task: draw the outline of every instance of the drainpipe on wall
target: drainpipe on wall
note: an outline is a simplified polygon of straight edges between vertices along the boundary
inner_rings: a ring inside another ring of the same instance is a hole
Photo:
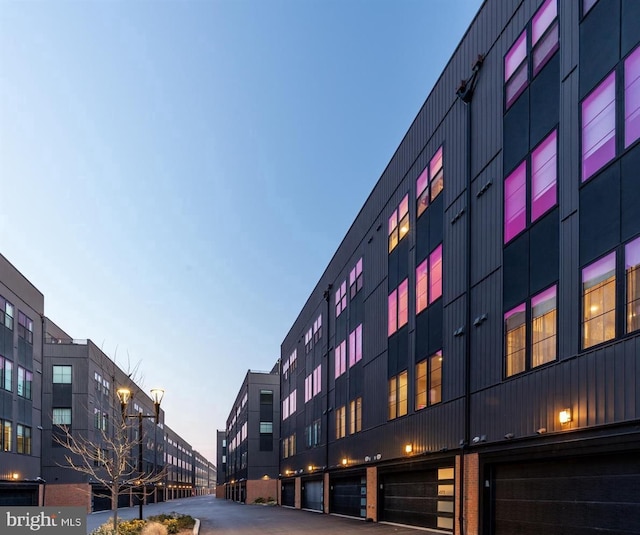
[[[472,251],[471,240],[472,225],[471,220],[471,189],[473,169],[472,164],[472,111],[471,104],[479,72],[485,57],[479,54],[472,67],[472,74],[469,79],[461,81],[455,95],[466,105],[467,115],[466,161],[466,193],[465,198],[466,208],[466,232],[467,236],[466,249],[467,260],[466,265],[466,287],[467,297],[466,301],[465,330],[466,337],[465,346],[464,425],[464,437],[461,442],[460,461],[460,501],[458,521],[461,535],[465,535],[466,519],[465,499],[464,486],[465,454],[470,442],[471,383],[471,376],[470,372],[471,364],[471,288],[472,284],[471,267],[471,255]]]
[[[328,438],[329,420],[329,414],[331,409],[329,403],[329,393],[330,343],[330,303],[332,284],[328,284],[327,289],[324,291],[323,296],[326,302],[327,318],[326,322],[327,328],[327,347],[325,355],[326,359],[325,390],[325,397],[326,401],[324,414],[325,418],[324,426],[325,442],[325,471],[328,472],[329,468],[329,442]]]

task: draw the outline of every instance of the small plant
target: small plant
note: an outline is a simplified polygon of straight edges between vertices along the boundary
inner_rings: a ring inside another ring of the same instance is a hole
[[[157,522],[148,522],[141,532],[141,535],[168,535],[168,533],[177,533],[177,530],[172,532],[168,530],[167,526],[161,523]]]
[[[136,519],[129,520],[123,521],[118,524],[118,535],[140,535],[140,534],[147,521]]]
[[[262,504],[266,503],[266,501],[263,497],[259,497],[255,499],[254,503],[257,504]]]

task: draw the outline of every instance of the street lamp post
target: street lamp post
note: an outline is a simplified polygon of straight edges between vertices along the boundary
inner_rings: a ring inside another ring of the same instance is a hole
[[[156,425],[159,423],[159,416],[160,404],[164,395],[164,390],[159,388],[151,389],[151,393],[154,404],[154,415],[144,415],[141,410],[137,414],[127,415],[127,405],[132,397],[131,391],[126,388],[121,388],[117,390],[117,395],[120,402],[122,418],[124,422],[127,418],[138,418],[138,467],[140,482],[140,486],[143,491],[144,485],[142,480],[143,470],[143,447],[142,445],[143,427],[142,423],[144,418],[154,418]],[[139,506],[139,519],[143,520],[143,512],[144,492],[142,492],[140,497]]]

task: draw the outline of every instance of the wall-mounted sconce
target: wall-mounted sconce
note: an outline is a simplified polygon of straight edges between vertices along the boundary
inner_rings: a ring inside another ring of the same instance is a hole
[[[14,480],[18,480],[19,478],[19,473],[15,472],[13,473],[12,474],[12,479]]]
[[[345,456],[345,458],[343,458],[341,462],[343,466],[347,466],[348,462],[348,460]]]
[[[382,456],[379,452],[378,454],[376,454],[375,458],[376,460],[380,460]]]
[[[453,332],[453,336],[456,337],[462,336],[464,333],[464,328],[465,327],[461,326]]]
[[[474,326],[478,327],[484,322],[488,319],[488,317],[487,313],[483,313],[483,314],[479,316],[474,319],[473,324]]]
[[[476,444],[482,442],[486,442],[487,438],[486,435],[479,435],[481,436],[476,436],[472,439],[472,443]]]
[[[366,461],[364,462],[369,462],[371,461],[371,457],[369,456],[365,456],[364,460]]]
[[[504,435],[504,438],[508,440],[512,439],[516,436],[512,433],[508,433]]]
[[[559,420],[562,425],[566,424],[572,421],[572,417],[571,410],[570,408],[565,408],[559,412]]]
[[[411,443],[409,443],[405,445],[404,450],[406,454],[408,454],[412,453],[413,449],[413,447]]]
[[[538,434],[545,434],[547,431],[548,430],[544,427],[542,427],[536,430],[537,435]]]
[[[314,466],[313,465],[309,465],[308,467],[308,471],[311,472],[314,470]]]

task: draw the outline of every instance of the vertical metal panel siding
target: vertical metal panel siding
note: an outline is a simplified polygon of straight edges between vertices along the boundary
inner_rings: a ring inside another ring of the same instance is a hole
[[[466,259],[466,218],[468,214],[464,197],[460,197],[452,204],[451,208],[445,211],[445,216],[443,232],[444,236],[443,253],[443,296],[446,304],[456,299],[466,291],[466,277],[465,273]],[[449,325],[445,322],[445,328]]]
[[[579,243],[578,234],[579,220],[577,211],[560,223],[560,240],[562,251],[560,258],[560,283],[558,293],[558,311],[559,353],[558,358],[563,359],[576,354],[580,346],[580,335],[581,285],[578,267],[578,249]]]
[[[559,31],[561,67],[561,79],[563,80],[577,67],[579,59],[579,26],[580,2],[572,2],[560,1],[558,4],[558,15],[560,23]]]
[[[454,336],[454,331],[464,325],[465,319],[466,293],[460,297],[455,301],[444,307],[443,336],[443,367],[442,371],[443,391],[443,400],[452,400],[464,395],[465,345],[465,336]]]
[[[560,96],[560,117],[561,123],[558,137],[559,173],[558,179],[561,220],[578,209],[578,190],[580,183],[580,145],[581,131],[579,122],[580,108],[576,97],[578,90],[578,73],[575,71],[562,82]]]

